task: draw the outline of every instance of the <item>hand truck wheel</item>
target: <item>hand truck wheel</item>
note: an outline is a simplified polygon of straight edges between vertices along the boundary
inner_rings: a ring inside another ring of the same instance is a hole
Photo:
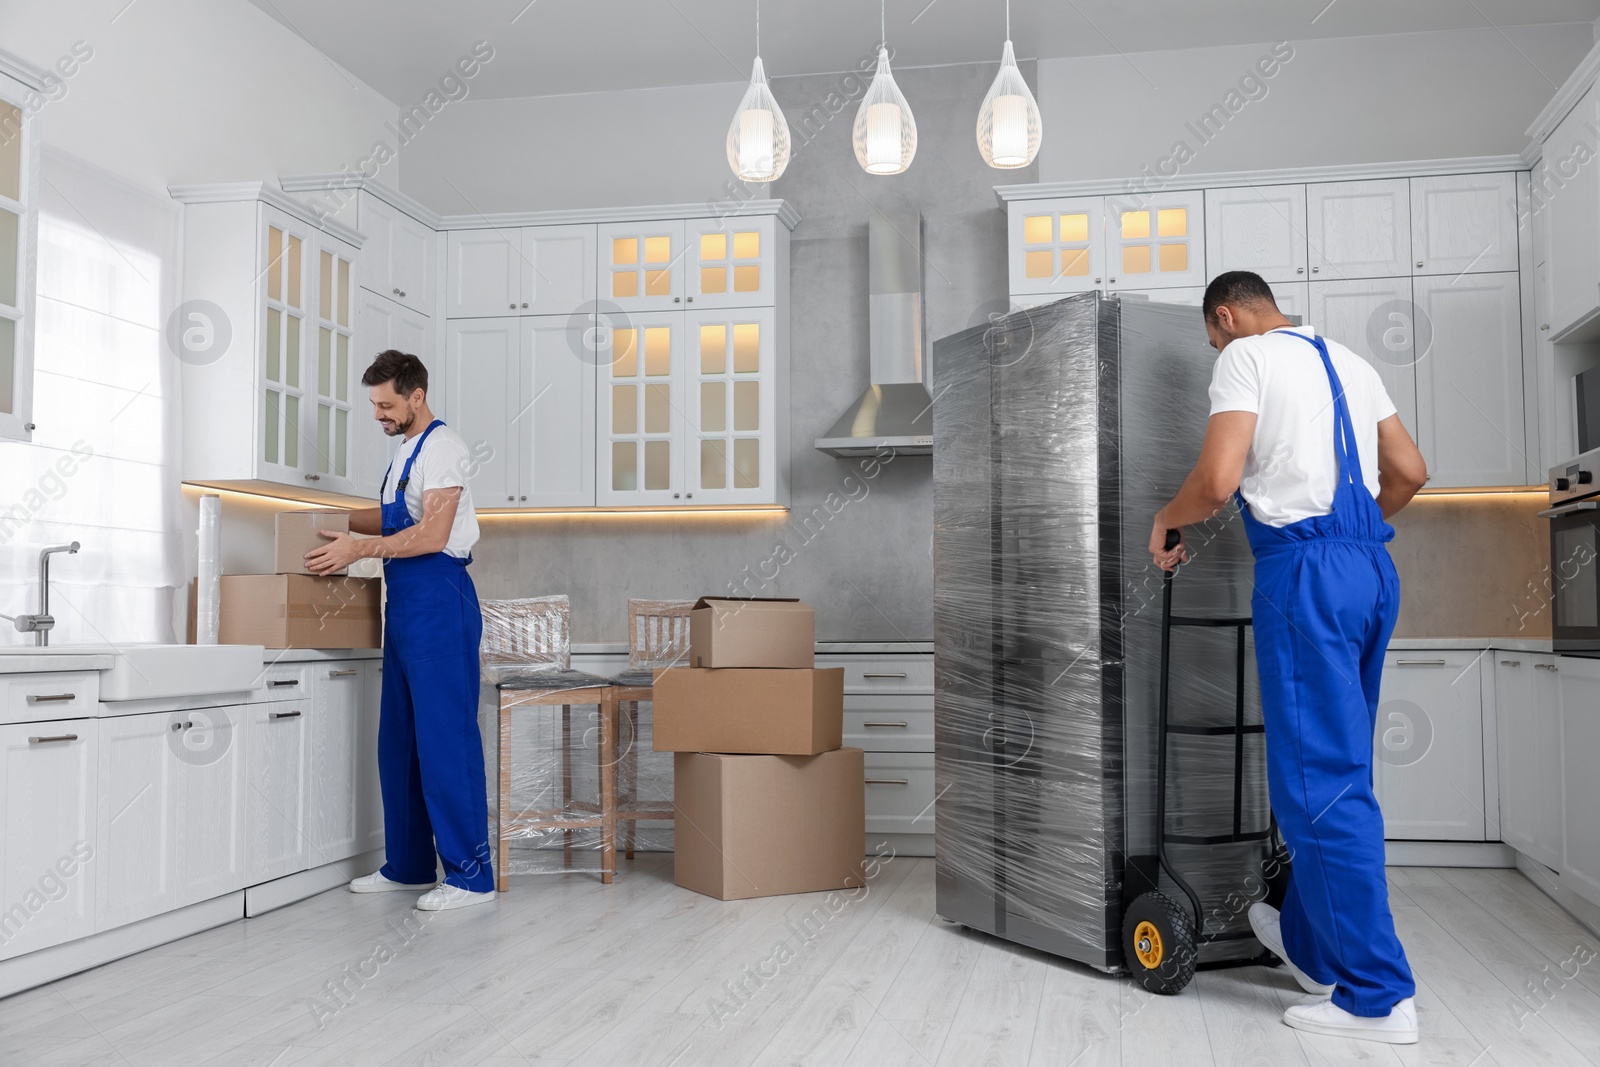
[[[1193,977],[1197,961],[1197,936],[1188,912],[1163,893],[1152,891],[1137,897],[1124,913],[1122,931],[1124,955],[1133,979],[1152,994],[1170,995],[1180,993]]]

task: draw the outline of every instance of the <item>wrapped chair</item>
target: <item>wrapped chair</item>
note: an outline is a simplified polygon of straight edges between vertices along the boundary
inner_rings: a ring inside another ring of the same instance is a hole
[[[628,599],[629,668],[612,678],[613,694],[620,711],[621,757],[617,819],[621,821],[626,859],[634,857],[635,827],[638,820],[674,821],[675,815],[672,805],[641,806],[638,799],[638,750],[640,703],[652,701],[655,669],[687,665],[689,645],[689,613],[696,602]]]

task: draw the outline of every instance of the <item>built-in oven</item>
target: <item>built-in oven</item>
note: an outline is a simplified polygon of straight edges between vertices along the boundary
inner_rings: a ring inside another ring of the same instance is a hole
[[[1551,599],[1553,649],[1558,652],[1600,657],[1600,479],[1600,448],[1550,469],[1549,507],[1538,514],[1550,522],[1550,560],[1549,591]]]

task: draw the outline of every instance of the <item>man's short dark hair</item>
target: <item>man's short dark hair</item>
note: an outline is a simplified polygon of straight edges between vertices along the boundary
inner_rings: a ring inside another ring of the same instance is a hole
[[[1273,309],[1277,308],[1275,298],[1268,284],[1256,273],[1245,271],[1230,271],[1219,275],[1209,283],[1203,299],[1203,314],[1208,322],[1215,321],[1216,308],[1223,305],[1243,307],[1264,305]]]
[[[394,350],[387,350],[380,353],[362,376],[362,384],[369,387],[392,381],[394,389],[402,396],[410,396],[417,388],[426,393],[428,386],[428,372],[422,361],[417,356]]]

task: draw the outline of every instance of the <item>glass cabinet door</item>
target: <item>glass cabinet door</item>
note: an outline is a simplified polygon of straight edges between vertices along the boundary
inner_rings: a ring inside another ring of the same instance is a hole
[[[610,349],[599,351],[599,438],[596,459],[598,504],[616,506],[686,503],[683,484],[684,320],[683,314],[632,315],[628,323],[609,330]]]
[[[686,222],[687,302],[689,309],[768,306],[774,304],[776,287],[774,276],[776,219],[772,216],[734,217],[718,219],[697,219]]]
[[[597,290],[602,306],[609,304],[627,311],[649,311],[680,310],[684,307],[685,242],[683,221],[669,221],[651,223],[607,224],[599,227],[599,274]]]
[[[1106,201],[1106,249],[1109,289],[1143,289],[1196,286],[1206,284],[1203,237],[1204,192],[1194,191],[1124,199],[1110,198]]]
[[[741,311],[696,310],[686,315],[688,352],[686,412],[689,430],[686,436],[687,489],[685,503],[697,504],[770,503],[775,491],[775,312],[771,307]]]
[[[348,484],[349,441],[353,408],[351,353],[353,326],[351,306],[353,250],[324,238],[318,252],[316,319],[316,400],[314,453],[310,471],[312,483],[327,481]]]
[[[316,267],[306,260],[312,247],[307,227],[283,214],[264,209],[264,259],[262,283],[264,305],[263,354],[263,415],[261,425],[260,456],[263,464],[291,469],[277,473],[277,480],[285,480],[292,471],[309,466],[302,454],[308,442],[314,442],[314,413],[306,409],[308,404],[303,351],[307,334],[308,288]]]
[[[24,269],[28,243],[33,237],[31,193],[32,173],[32,130],[22,108],[0,98],[0,438],[30,439],[32,369],[27,316],[31,272]]]
[[[1101,288],[1105,285],[1103,224],[1105,203],[1100,197],[1011,202],[1008,209],[1011,293],[1065,295]]]

